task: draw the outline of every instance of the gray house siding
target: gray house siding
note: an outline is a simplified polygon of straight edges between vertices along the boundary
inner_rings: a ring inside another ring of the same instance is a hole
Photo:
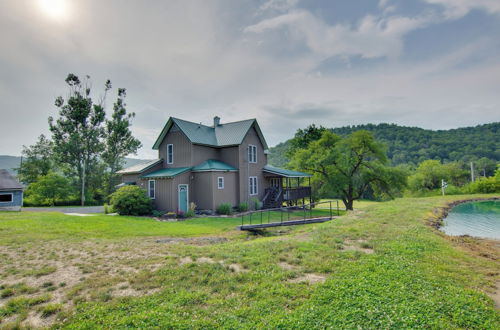
[[[193,146],[186,136],[181,131],[175,130],[175,127],[173,127],[167,134],[162,142],[159,147],[159,154],[160,158],[164,160],[163,165],[164,168],[189,167],[192,166],[192,150]],[[173,144],[174,157],[173,158],[173,164],[167,164],[167,144]]]
[[[263,199],[264,195],[264,191],[268,186],[268,181],[264,176],[262,170],[267,163],[267,156],[264,152],[264,147],[259,138],[253,126],[248,132],[239,148],[239,170],[240,176],[239,180],[240,186],[239,190],[240,194],[239,198],[240,202],[246,202],[253,198]],[[257,146],[257,163],[249,163],[248,158],[248,149],[249,145],[253,145]],[[249,178],[254,176],[257,177],[258,194],[253,196],[250,195],[249,186]]]
[[[23,202],[23,191],[19,190],[2,190],[4,191],[0,191],[0,195],[12,195],[12,202],[0,202],[0,210],[5,211],[5,210],[18,211],[21,209]]]

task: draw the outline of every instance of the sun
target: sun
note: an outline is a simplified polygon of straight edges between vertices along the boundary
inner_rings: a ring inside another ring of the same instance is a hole
[[[68,15],[68,0],[38,0],[39,7],[44,14],[48,17],[55,20],[64,20]]]

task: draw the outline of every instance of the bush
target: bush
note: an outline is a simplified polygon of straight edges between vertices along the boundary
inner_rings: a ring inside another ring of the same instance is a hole
[[[232,206],[228,203],[221,203],[217,208],[217,213],[223,215],[230,215],[232,212]]]
[[[152,210],[152,202],[146,194],[140,187],[131,185],[129,186],[122,187],[112,194],[110,201],[113,208],[118,214],[123,215],[144,215],[151,214]]]
[[[476,181],[472,183],[468,186],[470,193],[493,193],[500,192],[500,179],[497,179],[494,175],[494,177],[481,178]]]
[[[258,210],[262,208],[262,204],[259,200],[258,198],[254,197],[250,199],[252,200],[251,201],[253,205],[254,209],[254,210]]]
[[[238,209],[239,212],[244,212],[248,211],[249,207],[248,204],[249,203],[243,202],[239,204]]]
[[[114,213],[113,207],[111,205],[105,204],[104,205],[104,213],[107,214]]]
[[[152,216],[155,217],[162,217],[165,213],[164,211],[154,210],[152,212]]]
[[[75,192],[68,179],[58,174],[50,172],[47,175],[39,177],[37,181],[29,185],[26,191],[25,202],[26,205],[43,206],[53,206],[61,202],[68,201],[74,197]]]

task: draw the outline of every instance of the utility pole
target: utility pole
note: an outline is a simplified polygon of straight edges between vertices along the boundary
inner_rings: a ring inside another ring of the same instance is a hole
[[[470,162],[471,170],[471,181],[473,182],[475,181],[474,172],[474,167],[473,162]]]

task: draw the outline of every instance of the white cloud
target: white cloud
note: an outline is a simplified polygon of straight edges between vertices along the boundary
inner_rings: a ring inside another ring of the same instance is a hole
[[[471,10],[476,9],[482,10],[489,14],[500,15],[500,0],[423,0],[428,3],[440,5],[445,7],[445,14],[446,18],[451,19],[458,19],[468,14]]]
[[[414,17],[393,16],[380,18],[370,15],[365,16],[355,27],[345,24],[330,25],[307,10],[294,10],[284,14],[270,18],[245,28],[245,32],[257,33],[261,34],[270,31],[285,28],[295,41],[304,42],[311,51],[322,57],[359,55],[365,58],[388,57],[395,57],[399,56],[403,47],[403,38],[405,34],[414,30],[425,27],[435,21],[434,16],[430,14]]]
[[[295,7],[298,4],[299,0],[269,0],[260,6],[260,10],[264,11],[269,10],[287,11],[288,10]]]

